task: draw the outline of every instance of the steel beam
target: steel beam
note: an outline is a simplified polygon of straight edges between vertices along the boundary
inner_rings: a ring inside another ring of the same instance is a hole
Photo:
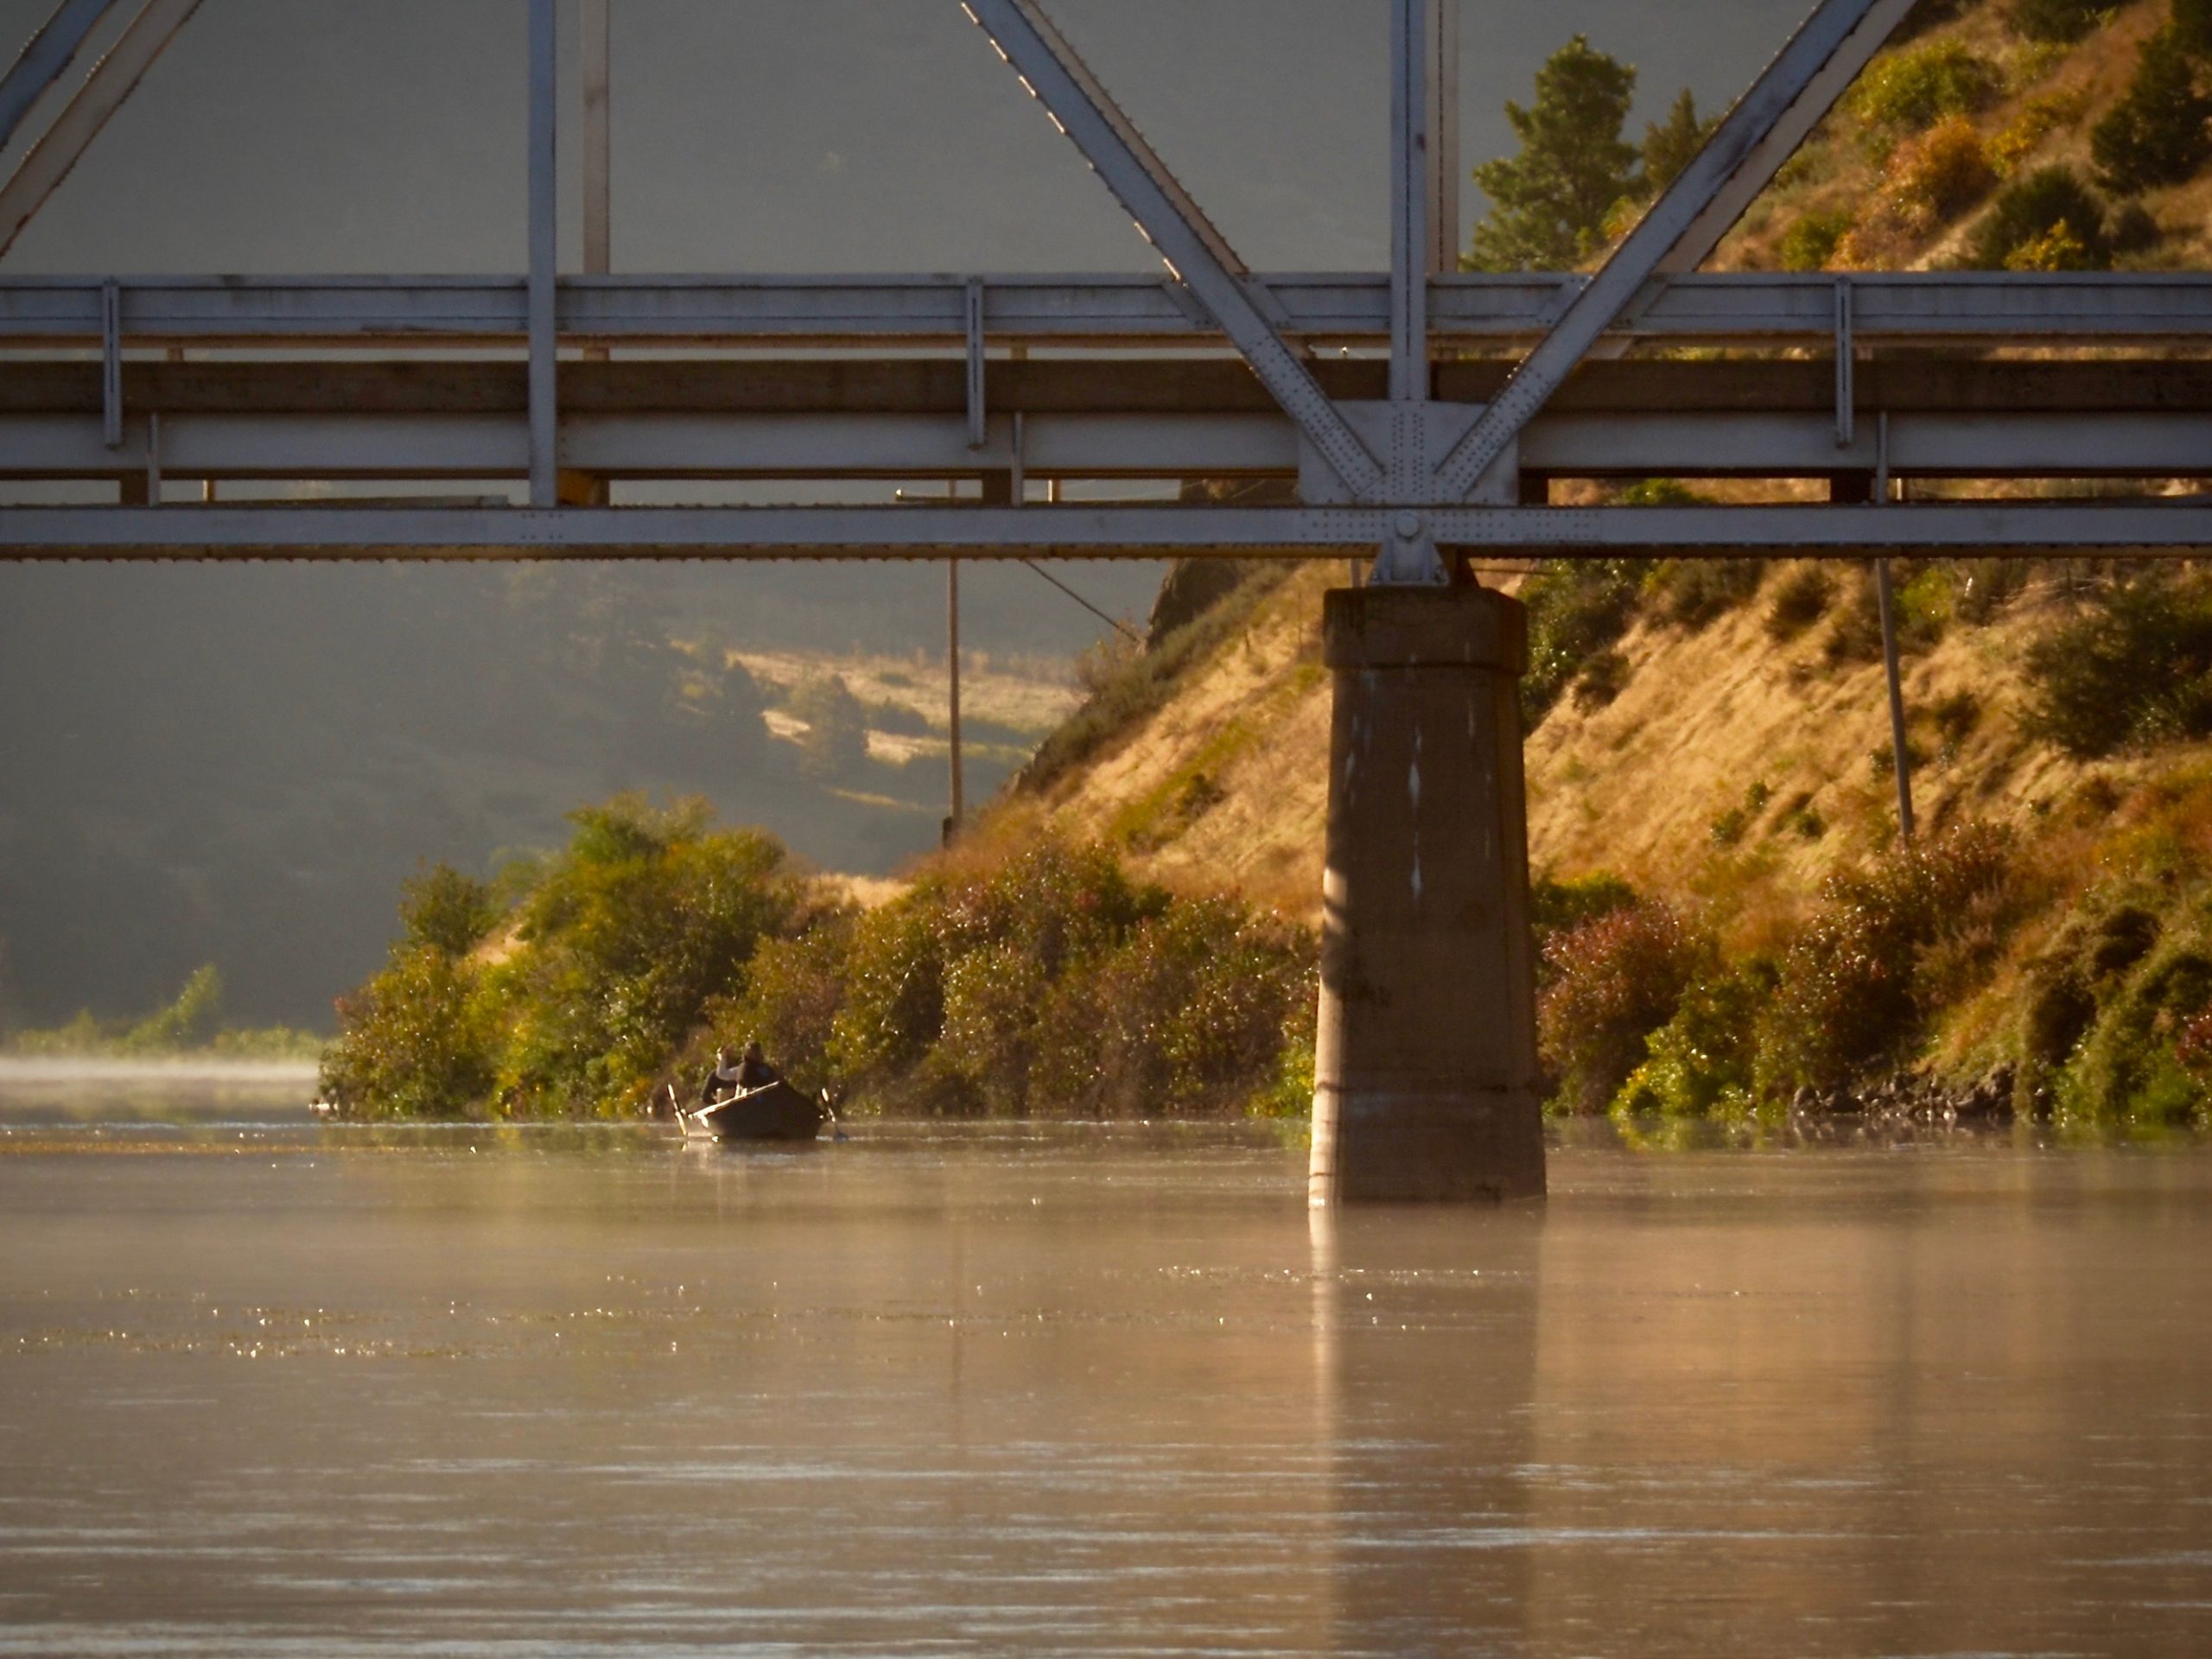
[[[1355,497],[1371,497],[1385,486],[1383,469],[1276,329],[1269,300],[1100,85],[1033,0],[963,0],[963,6],[1062,130],[1079,149],[1167,263],[1170,272],[1196,299]]]
[[[4,148],[41,95],[61,76],[83,48],[91,33],[118,0],[63,0],[48,22],[35,33],[0,85],[0,148]]]
[[[1855,38],[1878,6],[1906,3],[1906,0],[1821,0],[1821,3],[1721,124],[1719,129],[1574,300],[1478,421],[1437,469],[1440,493],[1447,499],[1468,498],[1489,468],[1506,454],[1519,431],[1607,330],[1674,250],[1682,245],[1787,114],[1803,100],[1826,66]]]
[[[37,143],[27,153],[0,191],[0,257],[3,256],[143,78],[146,72],[196,11],[201,0],[146,0],[144,6]]]
[[[557,285],[561,334],[567,341],[676,346],[899,344],[955,348],[964,342],[965,278],[887,276],[736,278],[626,276],[566,277]],[[527,279],[439,276],[218,277],[130,276],[129,327],[134,340],[154,346],[296,347],[311,343],[403,349],[524,342],[529,324]],[[2212,275],[2196,273],[1938,273],[1853,274],[1853,335],[1862,347],[1886,343],[2099,344],[2126,341],[2201,343],[2212,336]],[[1225,346],[1226,340],[1175,302],[1164,281],[1141,276],[987,275],[992,338],[1040,345]],[[1621,338],[1664,344],[1829,346],[1834,336],[1834,277],[1822,272],[1687,275],[1655,283],[1650,306],[1617,327]],[[1431,335],[1458,342],[1516,342],[1539,338],[1584,279],[1536,274],[1442,277],[1430,285]],[[1391,280],[1384,274],[1284,273],[1267,277],[1293,339],[1379,350],[1389,339]],[[101,337],[100,276],[0,278],[0,346],[98,346]]]
[[[11,559],[339,557],[359,558],[825,558],[1157,557],[1168,553],[1256,557],[1332,557],[1380,543],[1389,529],[1382,508],[1220,508],[1149,505],[607,508],[352,508],[333,505],[0,508],[0,553]],[[2212,546],[2212,504],[2188,501],[1573,509],[1543,507],[1446,508],[1430,516],[1439,542],[1503,553],[1602,556],[1669,549],[1709,555],[1866,557],[1870,550],[2074,553],[2087,550],[2197,556]]]
[[[1043,479],[1294,478],[1299,468],[1299,433],[1280,413],[1002,413],[986,421],[979,442],[960,414],[795,412],[570,412],[560,422],[558,464],[569,471],[632,480],[969,478],[1013,471]],[[163,413],[168,470],[179,475],[260,480],[528,478],[531,454],[524,426],[496,412],[218,413]],[[1522,437],[1521,462],[1534,472],[1568,477],[1817,479],[1877,466],[1872,430],[1839,448],[1827,414],[1622,412],[1541,415]],[[1890,416],[1890,463],[1896,476],[1967,479],[2212,478],[2212,412],[2087,414],[1933,412]],[[0,479],[54,480],[107,476],[137,449],[143,416],[124,419],[119,407],[111,429],[99,413],[0,414]]]

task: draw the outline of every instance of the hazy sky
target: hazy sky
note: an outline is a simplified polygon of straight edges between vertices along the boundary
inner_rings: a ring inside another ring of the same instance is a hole
[[[635,271],[1148,270],[1143,244],[951,0],[615,0],[615,268]],[[207,0],[8,259],[0,272],[512,270],[524,263],[524,0]],[[1386,0],[1052,0],[1054,16],[1247,259],[1261,269],[1353,269],[1385,262]],[[1468,165],[1511,148],[1501,105],[1522,99],[1540,61],[1574,31],[1641,69],[1639,120],[1656,114],[1685,83],[1707,105],[1732,99],[1779,47],[1811,0],[1465,0],[1463,96]],[[11,56],[55,0],[0,0],[0,48]],[[572,145],[566,226],[572,265],[577,245]]]

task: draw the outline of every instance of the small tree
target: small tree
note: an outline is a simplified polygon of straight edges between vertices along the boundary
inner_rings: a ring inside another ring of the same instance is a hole
[[[2059,228],[2064,226],[2064,240],[2080,247],[2078,269],[2109,269],[2111,252],[2104,210],[2095,196],[2070,168],[2061,165],[2043,168],[2003,191],[1974,231],[1964,264],[1971,269],[2005,270],[2016,252],[2037,243],[2056,245]]]
[[[1692,162],[1719,125],[1721,116],[1699,117],[1693,92],[1684,87],[1663,123],[1648,123],[1641,149],[1646,186],[1654,195],[1665,190]]]
[[[1637,190],[1637,151],[1621,137],[1633,94],[1637,72],[1590,47],[1578,34],[1548,60],[1535,77],[1535,99],[1528,108],[1509,102],[1505,111],[1522,146],[1517,156],[1496,160],[1475,168],[1474,177],[1492,203],[1489,215],[1474,232],[1468,266],[1478,270],[1502,271],[1569,268],[1586,258],[1599,242],[1608,213],[1618,201]]]
[[[2212,154],[2212,99],[2198,87],[2196,66],[2170,26],[2147,38],[2127,93],[2093,129],[2090,145],[2101,185],[2122,194],[2190,179]]]
[[[831,674],[802,683],[790,700],[789,710],[807,722],[808,729],[801,742],[803,767],[810,775],[828,778],[849,775],[861,766],[868,758],[868,717],[866,709],[841,676]]]
[[[2118,9],[2117,0],[2015,0],[2010,16],[2014,29],[2031,40],[2064,43],[2077,41],[2090,32],[2107,14]]]
[[[489,885],[440,863],[405,882],[400,915],[406,947],[428,947],[451,959],[467,956],[486,936],[499,918],[500,908]]]

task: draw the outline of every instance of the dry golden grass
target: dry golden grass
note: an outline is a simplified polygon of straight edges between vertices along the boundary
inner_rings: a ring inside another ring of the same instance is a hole
[[[2164,3],[2123,5],[2081,41],[2058,51],[2024,41],[2005,26],[2004,4],[1987,3],[1911,42],[1912,48],[1954,39],[1999,72],[2004,94],[1970,118],[1991,157],[2006,177],[2063,162],[2089,176],[2088,137],[2096,118],[2117,102],[2129,83],[2144,40],[2166,19]],[[1707,266],[1714,270],[1771,270],[1781,265],[1780,242],[1791,226],[1812,213],[1843,212],[1864,221],[1837,262],[1839,269],[1923,270],[1940,267],[1959,257],[1976,214],[1916,230],[1866,208],[1881,201],[1887,159],[1846,102],[1818,128],[1780,181],[1761,196]],[[2143,198],[2171,238],[2158,251],[2157,264],[2201,269],[2209,248],[2203,227],[2212,199],[2212,179],[2202,179]]]

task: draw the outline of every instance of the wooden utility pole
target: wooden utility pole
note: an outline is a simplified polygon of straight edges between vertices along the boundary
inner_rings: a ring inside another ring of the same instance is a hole
[[[964,821],[964,792],[962,739],[959,560],[948,560],[948,658],[949,688],[948,714],[950,811],[945,823],[944,838],[948,844],[959,834]]]

